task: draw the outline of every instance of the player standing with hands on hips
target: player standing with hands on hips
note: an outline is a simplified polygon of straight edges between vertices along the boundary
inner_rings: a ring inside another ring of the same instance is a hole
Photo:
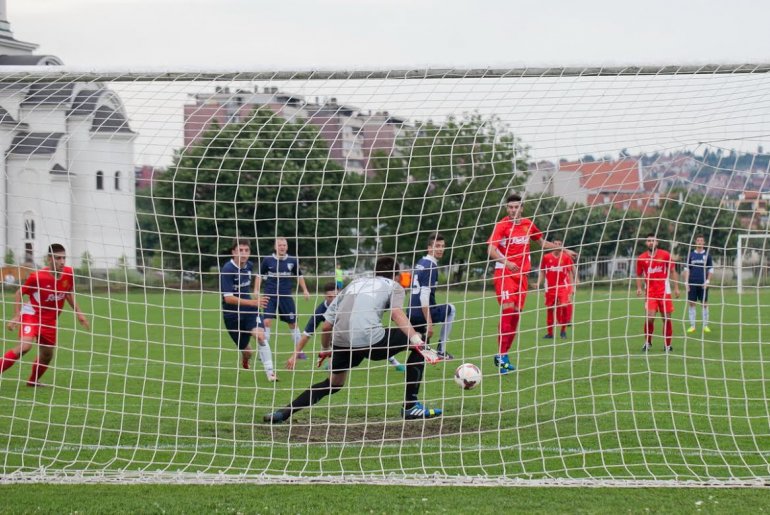
[[[673,261],[669,252],[658,248],[658,242],[655,234],[649,233],[646,239],[647,250],[637,258],[637,296],[642,297],[646,291],[645,306],[646,311],[645,330],[645,343],[642,350],[646,352],[651,349],[656,315],[659,311],[664,319],[664,330],[665,352],[672,352],[673,324],[671,318],[674,308],[671,293],[672,289],[669,277],[674,279],[674,293],[675,297],[680,297],[679,278]],[[642,288],[645,280],[646,288]]]
[[[690,326],[686,332],[691,333],[696,332],[696,303],[701,301],[702,305],[703,333],[710,333],[708,299],[710,282],[714,272],[712,256],[705,248],[705,237],[701,234],[697,234],[695,240],[696,248],[689,253],[684,272],[688,295],[688,310]]]

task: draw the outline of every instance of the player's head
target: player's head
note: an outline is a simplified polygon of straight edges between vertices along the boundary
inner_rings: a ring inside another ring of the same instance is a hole
[[[657,248],[658,243],[656,235],[653,233],[648,233],[646,237],[646,245],[649,250],[653,250]]]
[[[334,300],[337,295],[338,291],[335,282],[329,282],[324,285],[325,302],[326,300],[327,304]]]
[[[515,193],[508,196],[506,200],[506,210],[508,215],[511,219],[516,220],[521,217],[522,205],[522,197],[518,194]]]
[[[695,237],[695,244],[697,248],[701,248],[705,247],[705,238],[703,234],[697,234]]]
[[[242,267],[247,262],[250,256],[250,242],[246,239],[235,239],[232,243],[230,250],[234,261],[238,263]]]
[[[66,253],[65,248],[62,244],[54,243],[49,246],[47,256],[49,261],[49,265],[53,271],[58,272],[62,270],[65,265],[66,259]]]
[[[443,235],[437,232],[429,235],[427,241],[427,246],[428,254],[439,260],[443,256],[445,248],[445,239]]]
[[[282,237],[278,237],[275,241],[274,246],[275,251],[277,256],[281,257],[287,255],[288,251],[288,243],[287,239]]]
[[[558,235],[554,235],[550,241],[551,241],[551,243],[555,245],[554,249],[554,252],[559,253],[563,250],[563,241],[562,237]]]
[[[375,276],[384,277],[390,279],[395,279],[398,274],[400,274],[399,268],[394,257],[389,256],[383,256],[378,258],[375,265]]]

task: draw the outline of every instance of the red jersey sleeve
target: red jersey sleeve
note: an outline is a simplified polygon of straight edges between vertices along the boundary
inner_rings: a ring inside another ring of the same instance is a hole
[[[645,259],[644,255],[642,255],[637,258],[636,267],[636,273],[637,277],[644,277],[645,275]]]
[[[542,233],[533,222],[530,222],[530,227],[529,231],[530,239],[537,241],[540,241],[542,238]]]
[[[22,295],[26,295],[31,296],[37,291],[39,282],[38,281],[37,272],[32,272],[27,278],[24,283],[21,287],[21,291]]]
[[[497,222],[489,239],[488,240],[488,244],[494,245],[499,248],[501,242],[507,235],[505,234],[506,228],[505,220],[500,220],[502,221]]]

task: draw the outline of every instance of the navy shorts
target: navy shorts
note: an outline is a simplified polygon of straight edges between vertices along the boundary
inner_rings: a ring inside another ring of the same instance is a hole
[[[411,307],[409,313],[410,322],[417,331],[424,334],[426,330],[426,321],[423,315],[422,309],[418,307]],[[444,323],[448,317],[449,311],[449,303],[444,305],[437,305],[430,307],[430,311],[432,323]]]
[[[225,326],[231,338],[237,346],[239,350],[244,350],[249,345],[252,335],[252,331],[257,327],[264,328],[263,322],[257,313],[249,314],[242,314],[225,312],[223,316]]]
[[[699,301],[704,303],[708,302],[708,289],[701,285],[690,285],[688,288],[688,301],[695,302]]]
[[[409,342],[405,334],[399,328],[386,328],[386,333],[384,337],[370,347],[360,348],[332,347],[331,366],[332,372],[346,371],[356,367],[365,359],[373,361],[378,361],[385,360],[405,350],[409,347]]]
[[[275,319],[277,313],[281,321],[290,324],[297,324],[296,306],[293,297],[284,295],[270,295],[267,306],[264,311],[264,319]]]

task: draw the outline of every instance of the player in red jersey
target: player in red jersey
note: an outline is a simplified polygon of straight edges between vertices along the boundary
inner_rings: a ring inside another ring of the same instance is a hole
[[[30,274],[15,296],[15,315],[7,324],[8,330],[13,330],[20,324],[19,337],[20,343],[14,348],[6,352],[0,360],[0,374],[10,367],[32,348],[36,342],[39,346],[39,354],[32,367],[32,372],[26,384],[31,387],[43,386],[38,380],[47,369],[54,355],[57,338],[57,321],[66,301],[74,310],[80,324],[85,328],[89,328],[88,320],[81,311],[74,299],[73,288],[74,280],[72,268],[65,266],[65,248],[60,244],[50,244],[47,258],[49,266]],[[28,296],[29,301],[22,306],[23,295]]]
[[[508,215],[497,223],[488,241],[488,254],[495,263],[494,284],[498,302],[501,307],[498,344],[498,353],[493,360],[502,375],[516,370],[510,362],[508,354],[516,335],[521,312],[524,306],[528,289],[528,274],[531,270],[530,245],[531,240],[538,241],[544,249],[552,250],[558,247],[555,244],[544,239],[541,232],[530,219],[522,218],[522,198],[517,194],[511,194],[506,201],[506,208]],[[565,249],[564,252],[572,257],[576,255],[573,251]]]
[[[673,333],[673,327],[671,316],[674,310],[671,285],[669,277],[674,281],[674,293],[675,297],[680,297],[679,277],[675,264],[669,252],[658,248],[658,243],[655,234],[649,233],[646,239],[647,250],[638,257],[636,271],[637,297],[645,294],[643,287],[643,278],[646,284],[646,296],[645,307],[646,311],[645,332],[645,343],[642,350],[647,351],[651,348],[656,314],[660,312],[664,319],[665,351],[670,353]]]
[[[562,339],[567,337],[566,328],[571,323],[573,310],[572,297],[576,283],[574,261],[569,255],[563,252],[562,241],[558,238],[553,238],[552,243],[559,246],[550,253],[544,255],[541,261],[537,285],[539,289],[544,279],[546,283],[545,303],[547,314],[547,330],[546,339],[554,339],[554,320],[561,328],[560,335]]]

